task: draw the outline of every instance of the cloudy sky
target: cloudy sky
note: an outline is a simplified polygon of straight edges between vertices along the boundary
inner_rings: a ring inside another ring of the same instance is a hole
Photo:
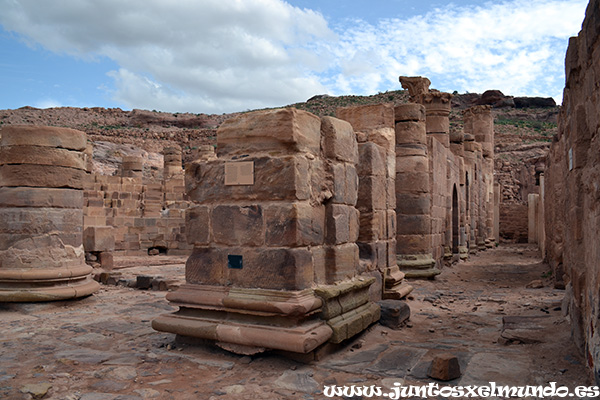
[[[153,109],[172,112],[221,113],[284,105],[305,100],[316,94],[370,94],[401,89],[398,75],[430,77],[433,87],[444,91],[475,92],[498,89],[509,95],[551,96],[560,102],[564,85],[564,57],[569,37],[578,35],[588,0],[506,0],[502,1],[388,0],[66,0],[0,0],[0,109],[21,107],[90,106]]]

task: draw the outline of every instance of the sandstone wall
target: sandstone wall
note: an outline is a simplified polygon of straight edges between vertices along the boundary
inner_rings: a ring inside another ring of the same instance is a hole
[[[566,84],[559,121],[559,132],[552,145],[547,161],[545,194],[547,245],[547,257],[553,266],[558,285],[563,281],[567,287],[566,295],[569,305],[568,310],[572,323],[575,342],[584,354],[596,378],[596,382],[600,384],[600,244],[598,240],[600,236],[600,143],[597,136],[600,128],[600,90],[597,85],[600,74],[600,0],[591,0],[588,6],[582,29],[578,36],[570,39],[566,59]]]
[[[526,243],[528,240],[528,204],[508,203],[501,203],[499,207],[500,211],[499,215],[500,221],[499,229],[500,237],[504,240],[514,241],[518,243]]]

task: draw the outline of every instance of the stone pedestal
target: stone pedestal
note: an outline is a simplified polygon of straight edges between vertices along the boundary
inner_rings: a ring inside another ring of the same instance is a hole
[[[95,292],[99,286],[91,277],[92,268],[85,264],[85,254],[82,242],[83,220],[83,188],[89,176],[86,170],[88,164],[85,154],[87,139],[85,133],[64,128],[27,126],[7,126],[2,129],[0,141],[0,229],[0,302],[19,302],[61,300],[86,296]]]

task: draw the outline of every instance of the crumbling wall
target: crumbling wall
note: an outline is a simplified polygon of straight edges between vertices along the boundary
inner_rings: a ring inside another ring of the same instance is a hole
[[[142,157],[124,157],[118,175],[111,176],[94,174],[87,184],[84,194],[84,244],[87,252],[92,254],[89,258],[94,261],[103,253],[112,253],[126,255],[143,255],[164,253],[172,255],[190,255],[192,246],[188,244],[185,235],[185,211],[189,205],[185,193],[184,178],[181,160],[181,152],[179,148],[166,147],[164,151],[165,155],[163,179],[158,181],[146,179],[142,177],[143,163]],[[110,268],[110,259],[99,260],[104,268]]]
[[[591,0],[588,6],[582,29],[578,36],[570,39],[566,59],[566,85],[563,97],[563,104],[559,117],[559,133],[553,142],[547,161],[545,194],[547,245],[547,256],[554,269],[554,274],[559,281],[563,279],[566,284],[566,299],[569,305],[568,310],[572,323],[575,342],[584,354],[596,378],[596,382],[600,384],[600,244],[598,240],[600,236],[600,143],[598,136],[600,129],[600,90],[597,85],[600,74],[600,0]]]

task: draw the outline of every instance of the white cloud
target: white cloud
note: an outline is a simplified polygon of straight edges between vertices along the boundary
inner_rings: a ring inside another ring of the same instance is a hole
[[[344,92],[367,93],[372,89],[372,82],[366,79],[369,74],[378,76],[378,90],[398,89],[397,75],[427,75],[433,82],[432,86],[442,90],[480,92],[490,89],[500,89],[507,94],[552,96],[560,100],[564,79],[564,57],[569,37],[577,34],[583,20],[587,0],[516,0],[500,2],[489,2],[477,7],[462,7],[451,5],[442,9],[437,9],[426,15],[405,19],[383,19],[375,26],[359,21],[352,21],[340,35],[346,38],[334,48],[334,66],[327,72],[335,75],[329,82],[327,73],[320,75],[336,95]],[[360,55],[362,62],[360,71],[352,67],[356,62],[355,55]],[[343,75],[344,86],[335,84],[341,80],[339,75]]]
[[[461,7],[453,5],[435,10],[426,15],[403,19],[382,19],[375,26],[357,19],[330,27],[322,15],[311,10],[295,8],[282,0],[182,0],[175,2],[160,0],[0,0],[0,22],[6,30],[11,30],[53,51],[83,58],[109,57],[121,67],[109,73],[115,83],[114,98],[131,107],[170,111],[225,112],[281,105],[304,100],[315,94],[369,94],[379,91],[399,89],[398,75],[426,75],[440,90],[481,92],[487,89],[499,89],[511,95],[550,95],[560,98],[563,84],[563,63],[568,37],[576,34],[581,25],[587,0],[518,0],[485,3],[478,7]]]

